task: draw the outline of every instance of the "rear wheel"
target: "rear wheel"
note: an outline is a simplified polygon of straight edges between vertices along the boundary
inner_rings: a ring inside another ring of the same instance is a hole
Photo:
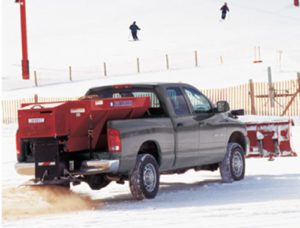
[[[155,197],[158,191],[159,187],[159,178],[160,176],[157,162],[153,156],[149,154],[140,154],[142,155],[138,155],[136,164],[134,169],[129,179],[130,184],[130,188],[133,198],[137,200],[141,200],[145,198],[150,199]]]
[[[220,167],[220,171],[223,182],[228,183],[232,182],[233,181],[238,181],[244,178],[245,172],[245,154],[244,150],[239,144],[235,143],[229,143],[227,147],[227,151],[225,156],[222,162],[220,162],[219,167]]]

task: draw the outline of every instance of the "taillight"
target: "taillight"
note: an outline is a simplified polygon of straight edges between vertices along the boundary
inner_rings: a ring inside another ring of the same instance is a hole
[[[107,133],[108,146],[109,152],[121,152],[122,148],[121,147],[121,141],[120,132],[116,129],[112,128],[108,128]]]
[[[17,156],[18,160],[21,154],[21,147],[20,142],[21,144],[20,139],[20,137],[19,130],[17,130],[16,135],[16,148]]]

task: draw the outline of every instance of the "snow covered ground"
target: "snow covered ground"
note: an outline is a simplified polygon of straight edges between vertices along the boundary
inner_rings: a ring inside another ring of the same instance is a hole
[[[265,159],[246,159],[246,176],[244,180],[230,184],[221,184],[219,172],[198,172],[190,171],[185,174],[162,176],[160,190],[156,198],[152,200],[146,200],[137,202],[132,200],[128,184],[120,185],[113,183],[99,191],[93,191],[85,184],[73,187],[71,191],[56,189],[37,189],[18,185],[24,183],[27,179],[16,174],[13,168],[15,162],[14,145],[14,136],[17,125],[6,125],[3,129],[3,139],[5,143],[1,155],[5,155],[2,164],[3,175],[2,180],[3,195],[2,199],[4,227],[48,227],[52,225],[59,227],[120,227],[125,225],[131,227],[244,227],[298,227],[300,220],[300,158],[277,158],[272,163]],[[300,134],[294,137],[299,138]]]
[[[296,72],[300,72],[300,8],[293,7],[293,0],[227,0],[230,12],[226,21],[219,22],[220,14],[219,9],[224,2],[217,0],[117,0],[113,1],[81,0],[27,0],[29,57],[31,69],[38,72],[40,87],[34,87],[33,79],[27,82],[20,80],[20,65],[21,53],[19,23],[19,8],[12,0],[3,0],[2,5],[2,37],[3,41],[1,78],[2,86],[2,99],[9,99],[33,96],[79,96],[92,86],[118,83],[157,81],[186,82],[201,88],[225,87],[245,83],[251,78],[255,81],[267,81],[267,66],[272,66],[273,81],[292,79],[296,79]],[[74,186],[71,191],[32,189],[28,187],[18,187],[28,179],[16,174],[13,166],[15,162],[15,135],[16,125],[5,125],[1,127],[2,187],[3,227],[48,227],[54,225],[58,227],[118,227],[126,225],[132,227],[256,227],[298,227],[300,223],[300,158],[278,158],[273,162],[269,162],[265,159],[247,159],[246,179],[232,184],[221,184],[218,172],[196,172],[190,171],[182,175],[162,176],[160,192],[155,199],[136,202],[131,200],[128,184],[122,185],[112,184],[100,191],[91,191],[86,185]],[[128,26],[134,19],[141,28],[140,42],[128,42],[129,34]],[[296,152],[300,151],[300,122],[298,117],[297,126],[293,128],[293,145]],[[260,46],[263,63],[254,65],[254,46]],[[198,50],[200,67],[194,68],[194,50]],[[169,54],[171,70],[165,70],[164,54]],[[73,67],[73,82],[68,82],[68,65]],[[138,56],[141,62],[141,73],[137,75],[135,63]],[[104,78],[102,65],[105,60],[108,66],[108,76]],[[220,55],[225,63],[220,65]]]

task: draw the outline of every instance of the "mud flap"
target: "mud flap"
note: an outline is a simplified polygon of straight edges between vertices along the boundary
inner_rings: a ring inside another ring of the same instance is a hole
[[[38,139],[34,144],[33,150],[35,159],[35,177],[36,181],[42,181],[42,182],[46,181],[59,180],[62,172],[60,165],[59,152],[59,145],[57,140],[55,139]]]

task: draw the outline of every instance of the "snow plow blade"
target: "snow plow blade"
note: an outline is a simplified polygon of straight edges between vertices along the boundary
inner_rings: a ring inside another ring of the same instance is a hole
[[[292,121],[290,119],[282,118],[277,120],[264,120],[244,121],[247,128],[247,132],[250,143],[250,150],[247,157],[268,157],[271,159],[278,156],[297,156],[297,153],[293,150],[290,139],[291,139],[291,131],[290,126],[292,125]]]

